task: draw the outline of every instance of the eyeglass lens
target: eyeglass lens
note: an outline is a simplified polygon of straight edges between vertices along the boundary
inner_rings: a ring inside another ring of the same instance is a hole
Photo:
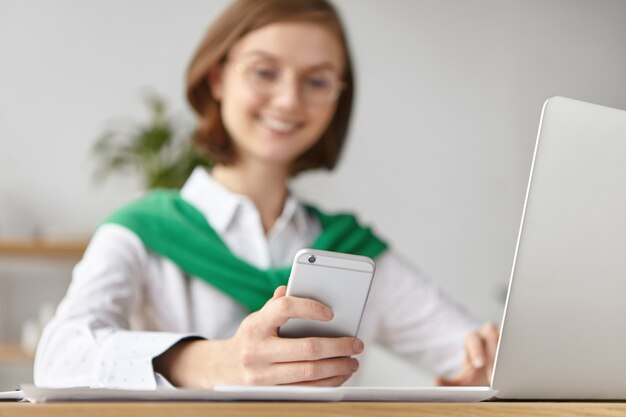
[[[322,103],[331,101],[336,99],[341,88],[341,81],[337,75],[333,70],[326,68],[319,68],[305,73],[296,75],[298,86],[303,97],[306,101],[314,103]],[[253,61],[245,63],[241,69],[253,88],[260,93],[268,95],[273,95],[278,94],[285,85],[289,76],[289,71],[276,63],[261,61]]]

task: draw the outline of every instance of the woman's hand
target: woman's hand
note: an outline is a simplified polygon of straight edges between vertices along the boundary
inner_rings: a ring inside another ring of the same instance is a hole
[[[155,371],[160,372],[174,384],[183,387],[210,387],[217,384],[270,385],[291,384],[325,386],[340,386],[358,369],[358,361],[350,357],[363,351],[364,346],[360,340],[351,337],[333,338],[313,338],[287,339],[278,336],[278,328],[292,318],[298,318],[327,321],[332,319],[332,310],[321,303],[310,299],[285,296],[286,286],[277,287],[273,297],[260,310],[251,314],[243,320],[235,336],[227,340],[195,340],[181,342],[155,360]]]
[[[463,365],[460,372],[455,376],[451,378],[438,377],[435,381],[435,385],[446,386],[477,386],[490,385],[492,372],[493,368],[499,335],[499,329],[493,323],[487,323],[482,326],[480,330],[470,333],[465,342],[465,357]]]

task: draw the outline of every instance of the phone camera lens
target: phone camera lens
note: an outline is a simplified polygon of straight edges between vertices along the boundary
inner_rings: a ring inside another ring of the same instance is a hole
[[[316,257],[314,255],[310,255],[308,259],[309,263],[314,263],[316,261]]]

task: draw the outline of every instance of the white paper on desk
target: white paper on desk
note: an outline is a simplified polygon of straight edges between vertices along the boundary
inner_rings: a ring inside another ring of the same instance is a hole
[[[19,401],[25,398],[21,390],[15,390],[13,391],[0,392],[0,401],[4,401],[8,400],[13,401]]]
[[[109,389],[84,387],[70,388],[51,388],[37,387],[26,383],[21,388],[27,400],[34,403],[61,401],[238,401],[243,400],[266,401],[341,401],[341,393],[336,388],[300,387],[279,387],[275,386],[267,387],[237,387],[233,389],[226,387],[222,390],[216,389],[162,389],[142,391],[138,390]]]
[[[22,390],[26,398],[32,402],[73,401],[324,401],[322,402],[335,401],[426,402],[476,402],[492,398],[497,393],[487,387],[418,387],[414,388],[406,387],[397,388],[385,387],[350,387],[328,388],[324,387],[274,386],[217,386],[212,389],[164,389],[145,391],[110,389],[94,389],[85,387],[56,389],[35,387],[34,385],[23,385]]]

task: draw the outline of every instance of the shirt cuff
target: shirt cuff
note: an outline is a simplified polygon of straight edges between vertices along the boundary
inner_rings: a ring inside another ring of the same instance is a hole
[[[96,388],[108,388],[138,390],[154,390],[158,387],[172,386],[165,377],[157,378],[152,362],[154,358],[158,356],[180,341],[187,338],[202,338],[193,334],[186,334],[162,332],[128,331],[119,331],[109,337],[101,349],[93,369],[91,387]]]

